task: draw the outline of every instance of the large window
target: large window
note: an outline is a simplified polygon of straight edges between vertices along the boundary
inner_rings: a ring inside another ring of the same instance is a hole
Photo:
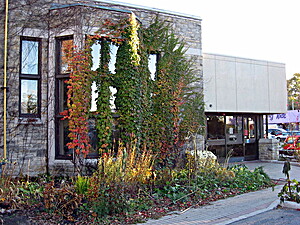
[[[20,80],[19,113],[21,117],[40,117],[41,111],[41,98],[40,100],[41,92],[41,86],[40,82],[41,78],[41,39],[37,38],[29,37],[21,37],[20,52]]]
[[[67,52],[69,48],[73,46],[73,36],[64,36],[62,37],[57,37],[56,40],[56,92],[55,96],[56,100],[56,159],[70,159],[73,155],[72,149],[69,149],[66,144],[70,142],[69,133],[68,120],[62,120],[63,118],[62,112],[68,109],[67,102],[67,85],[66,81],[70,78],[70,69],[68,65],[70,61]],[[89,153],[88,157],[92,157],[97,156],[97,146],[98,140],[96,128],[96,123],[94,118],[89,118],[88,124],[90,143],[92,147]],[[101,44],[98,43],[92,46],[93,65],[92,69],[95,70],[98,68],[100,60],[101,48]],[[96,88],[96,84],[93,82],[92,89],[92,98],[93,100],[91,110],[96,110],[96,106],[95,102],[97,98]],[[109,67],[112,71],[110,72],[114,73],[114,64]],[[112,47],[112,51],[116,54],[116,49]]]
[[[101,61],[101,57],[103,54],[102,50],[103,42],[101,41],[96,41],[92,46],[91,48],[92,52],[91,51],[92,57],[92,63],[93,61],[92,70],[96,71],[99,66]],[[115,74],[115,69],[116,57],[118,49],[118,46],[110,42],[109,41],[110,56],[110,60],[108,65],[109,71],[110,73]],[[96,90],[96,82],[93,82],[91,87],[92,91],[91,107],[91,111],[96,111],[97,107],[96,108],[96,103],[98,96],[98,94]],[[110,86],[110,90],[112,94],[111,96],[110,103],[113,112],[116,108],[114,103],[115,99],[115,94],[117,91],[115,87]]]
[[[225,139],[225,117],[223,116],[207,116],[207,124],[208,134],[207,132],[208,140],[222,139]]]
[[[67,104],[67,86],[66,82],[69,78],[69,74],[70,72],[68,66],[69,60],[67,56],[66,51],[71,46],[73,46],[73,36],[65,36],[56,38],[56,95],[55,93],[56,101],[56,110],[55,108],[56,114],[56,158],[67,158],[72,156],[72,151],[68,149],[66,145],[70,140],[68,136],[69,132],[68,125],[68,120],[61,120],[64,116],[60,114],[64,111],[68,109]]]
[[[156,76],[157,68],[157,63],[159,58],[159,54],[155,53],[151,53],[150,55],[149,53],[148,60],[148,68],[150,72],[151,80],[155,80]]]

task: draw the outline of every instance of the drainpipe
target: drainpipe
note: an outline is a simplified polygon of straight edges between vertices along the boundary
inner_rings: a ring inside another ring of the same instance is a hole
[[[6,159],[7,157],[7,144],[6,146],[7,139],[7,135],[6,131],[7,125],[6,117],[7,111],[7,51],[8,33],[8,0],[6,0],[5,3],[5,18],[4,37],[4,71],[3,90],[4,101],[3,108],[3,141],[4,145],[3,152],[3,158]]]

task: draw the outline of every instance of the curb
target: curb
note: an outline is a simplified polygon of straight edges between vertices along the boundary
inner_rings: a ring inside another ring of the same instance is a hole
[[[295,202],[289,201],[284,201],[284,202],[279,204],[281,207],[286,208],[298,210],[300,210],[300,204]]]
[[[285,161],[271,160],[254,160],[250,161],[243,161],[240,163],[244,164],[259,163],[273,163],[280,164],[284,164]],[[290,164],[294,166],[300,167],[300,162],[291,162],[290,160]]]
[[[275,209],[279,204],[281,202],[278,200],[273,201],[267,208],[266,208],[259,210],[243,215],[236,218],[234,218],[222,223],[217,223],[220,225],[225,225],[230,224],[234,222],[235,222],[248,218],[262,213],[268,211]]]

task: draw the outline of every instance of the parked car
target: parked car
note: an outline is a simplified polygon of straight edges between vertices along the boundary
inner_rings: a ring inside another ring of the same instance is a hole
[[[283,142],[289,134],[287,131],[281,128],[271,128],[269,129],[268,130],[268,138],[271,139],[276,139]]]
[[[289,131],[290,135],[291,136],[295,136],[300,135],[300,131],[298,130],[291,130],[293,131]]]
[[[293,136],[288,136],[285,140],[283,146],[283,148],[279,150],[279,154],[290,155],[290,156],[294,155],[295,151],[300,151],[300,135],[295,135]]]
[[[282,132],[281,134],[276,135],[275,134],[273,138],[274,138],[280,141],[280,142],[284,142],[288,136],[294,136],[289,132]]]
[[[276,136],[277,135],[287,132],[285,129],[279,128],[270,128],[269,130],[268,128],[268,133],[269,133]]]

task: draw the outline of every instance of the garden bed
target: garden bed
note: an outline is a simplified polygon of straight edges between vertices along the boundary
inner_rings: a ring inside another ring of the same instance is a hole
[[[7,208],[1,211],[6,212],[0,215],[5,224],[12,224],[11,221],[20,221],[25,224],[131,224],[144,221],[150,218],[158,218],[174,211],[183,211],[193,207],[198,207],[217,200],[260,189],[272,186],[273,182],[269,178],[264,172],[262,168],[258,168],[251,172],[245,165],[239,165],[227,169],[220,166],[205,167],[196,174],[190,174],[188,170],[172,171],[163,170],[156,173],[158,177],[154,180],[150,180],[146,183],[136,183],[124,182],[114,183],[99,181],[98,176],[94,175],[93,177],[81,179],[53,179],[49,177],[43,177],[30,181],[18,180],[10,181],[14,188],[18,188],[10,202],[7,195]],[[5,203],[4,197],[2,193],[2,204]]]

